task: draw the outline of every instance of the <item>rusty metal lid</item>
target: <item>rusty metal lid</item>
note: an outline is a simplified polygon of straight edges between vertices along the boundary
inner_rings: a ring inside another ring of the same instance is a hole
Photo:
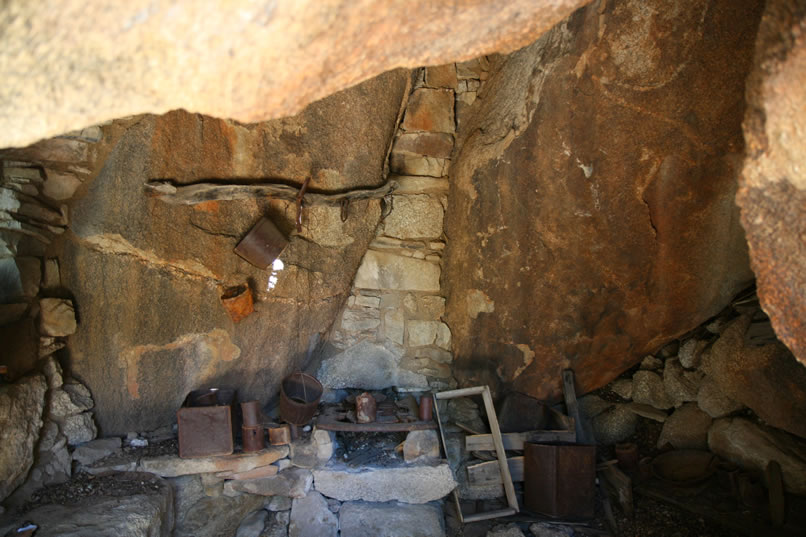
[[[234,249],[235,253],[253,265],[264,270],[280,255],[289,242],[277,228],[271,220],[262,217],[239,243]]]

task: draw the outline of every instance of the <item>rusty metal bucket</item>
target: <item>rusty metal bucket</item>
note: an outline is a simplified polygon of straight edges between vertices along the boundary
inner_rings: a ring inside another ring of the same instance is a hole
[[[247,285],[240,285],[227,288],[222,292],[221,299],[222,303],[234,322],[238,322],[242,320],[254,311],[253,303],[253,299],[251,291]]]
[[[323,387],[317,379],[304,373],[298,372],[290,375],[282,381],[281,386],[279,409],[280,415],[287,423],[298,425],[304,425],[312,419],[318,407],[319,401],[323,393]]]
[[[261,269],[266,269],[280,255],[287,245],[288,241],[270,219],[262,217],[239,243],[234,249],[235,253],[253,265]]]

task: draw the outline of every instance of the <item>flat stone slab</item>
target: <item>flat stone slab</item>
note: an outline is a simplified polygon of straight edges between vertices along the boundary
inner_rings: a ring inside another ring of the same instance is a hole
[[[135,451],[123,454],[117,454],[105,459],[100,460],[90,466],[83,468],[87,472],[95,475],[111,471],[138,471],[147,472],[164,477],[177,477],[185,475],[227,472],[235,473],[248,471],[258,467],[270,465],[278,460],[288,456],[288,446],[273,446],[259,452],[195,458],[181,458],[177,455],[165,455],[153,457],[142,457]]]
[[[31,521],[40,528],[36,531],[36,537],[170,537],[174,524],[173,496],[171,487],[163,480],[153,475],[129,474],[116,477],[123,480],[127,479],[146,482],[153,490],[154,494],[136,494],[118,497],[102,496],[88,496],[69,506],[54,504],[44,505],[27,512],[12,520],[7,519],[0,523],[0,534],[5,535],[8,531],[18,528],[25,521]]]
[[[433,466],[427,465],[398,468],[378,468],[357,472],[344,469],[326,468],[313,471],[314,488],[325,496],[342,501],[361,500],[375,502],[398,501],[414,504],[421,504],[440,499],[450,493],[457,486],[447,462]]]
[[[256,479],[236,480],[227,481],[224,485],[223,494],[227,496],[233,496],[242,493],[264,496],[284,496],[294,498],[301,498],[306,496],[311,487],[313,480],[311,472],[305,469],[297,468],[292,468],[283,471],[274,476]]]
[[[347,502],[343,504],[339,512],[339,524],[341,531],[341,537],[445,537],[443,513],[438,506],[427,504],[420,505],[406,504],[394,502],[386,503]]]

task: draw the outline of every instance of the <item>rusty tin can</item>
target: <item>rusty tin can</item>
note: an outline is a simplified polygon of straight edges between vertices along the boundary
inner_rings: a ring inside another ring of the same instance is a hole
[[[240,322],[254,311],[254,306],[252,292],[246,284],[225,288],[221,295],[221,302],[235,323]]]
[[[370,423],[375,421],[377,412],[377,406],[375,398],[367,392],[364,392],[356,397],[356,419],[358,423]]]
[[[242,443],[244,452],[254,452],[262,450],[265,446],[264,429],[258,426],[248,426],[244,425],[242,428]]]
[[[270,219],[262,217],[238,244],[235,249],[235,253],[253,265],[264,270],[280,255],[287,245],[288,241]]]
[[[420,400],[419,407],[419,411],[418,416],[420,421],[432,421],[433,417],[433,403],[434,403],[432,394],[429,392],[422,395]]]

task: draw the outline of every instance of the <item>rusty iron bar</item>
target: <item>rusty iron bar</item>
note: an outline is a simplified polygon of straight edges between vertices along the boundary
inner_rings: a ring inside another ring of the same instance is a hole
[[[302,208],[303,198],[310,182],[311,178],[309,175],[304,181],[301,187],[298,195],[296,199],[296,224],[297,232],[302,232],[302,215],[301,210]]]

